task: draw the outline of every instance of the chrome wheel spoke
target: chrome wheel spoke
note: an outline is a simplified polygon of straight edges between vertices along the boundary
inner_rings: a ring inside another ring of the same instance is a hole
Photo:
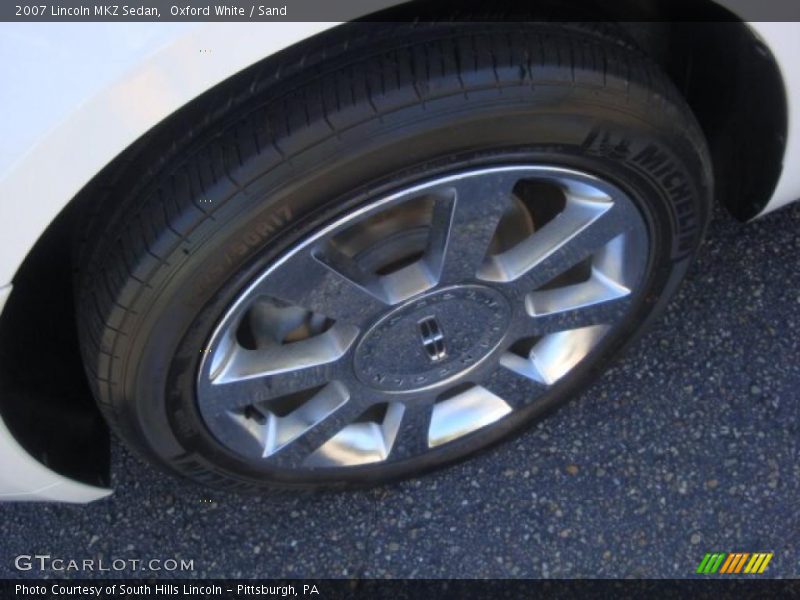
[[[577,306],[568,306],[556,310],[538,313],[542,306],[531,300],[531,295],[526,299],[527,316],[521,320],[518,331],[527,335],[540,335],[595,325],[610,324],[618,321],[627,313],[631,306],[630,292],[616,296],[612,296]]]
[[[479,275],[483,279],[509,285],[527,292],[543,285],[600,250],[614,239],[624,234],[637,224],[640,218],[635,212],[635,208],[605,199],[573,199],[568,200],[565,210],[552,221],[521,243],[504,253],[493,257],[484,264]]]
[[[554,384],[568,373],[589,355],[609,331],[610,325],[592,325],[585,327],[560,331],[537,338],[521,340],[517,352],[512,351],[506,352],[500,359],[503,366],[527,378],[546,386]]]
[[[433,408],[428,436],[429,447],[437,447],[480,430],[496,422],[511,413],[513,409],[506,400],[500,397],[481,385],[471,385],[437,401]]]
[[[319,367],[331,367],[341,360],[356,339],[357,331],[354,327],[335,325],[324,333],[299,341],[286,344],[273,344],[253,350],[245,349],[238,345],[233,346],[226,358],[221,360],[211,379],[216,383],[220,383],[251,378],[284,375]]]
[[[486,379],[482,382],[482,386],[492,393],[506,401],[513,409],[518,409],[533,403],[547,389],[547,385],[519,369],[510,368],[508,359],[510,355],[506,353],[501,359],[497,366]]]
[[[306,434],[344,406],[349,399],[347,389],[337,380],[315,388],[300,390],[290,395],[258,401],[253,398],[246,404],[239,402],[234,406],[220,410],[220,406],[206,407],[204,412],[215,433],[228,436],[228,445],[237,452],[265,459],[271,457]],[[214,398],[207,391],[204,398]]]
[[[346,399],[329,414],[306,429],[288,444],[278,451],[270,458],[276,465],[297,468],[304,464],[320,447],[333,438],[356,419],[367,409],[368,405],[363,397],[355,396],[347,390],[342,394]]]
[[[398,433],[390,455],[391,460],[400,460],[418,455],[427,451],[429,447],[428,440],[428,434],[433,406],[431,401],[421,400],[405,403],[404,409]]]
[[[339,322],[360,326],[386,309],[387,305],[374,277],[364,273],[348,258],[331,251],[325,253],[308,251],[287,259],[260,281],[255,292],[315,311]]]
[[[467,281],[474,278],[484,260],[500,219],[510,206],[513,184],[519,178],[512,173],[501,172],[489,177],[467,177],[453,183],[449,196],[439,200],[434,208],[429,245],[434,270],[440,272],[439,283],[445,285]]]
[[[323,386],[334,378],[334,369],[329,365],[302,366],[281,372],[272,372],[258,376],[221,379],[206,388],[207,399],[206,410],[218,415],[233,410],[255,404],[264,403],[300,391]]]

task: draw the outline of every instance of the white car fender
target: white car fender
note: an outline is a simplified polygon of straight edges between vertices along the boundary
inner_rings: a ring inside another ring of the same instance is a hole
[[[213,86],[267,56],[336,24],[303,22],[283,24],[243,23],[118,23],[0,24],[0,104],[3,135],[0,139],[0,233],[4,248],[0,261],[0,284],[8,283],[36,241],[61,210],[104,166],[160,121]]]

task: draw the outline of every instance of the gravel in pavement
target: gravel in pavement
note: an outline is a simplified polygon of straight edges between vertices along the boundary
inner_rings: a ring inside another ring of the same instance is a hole
[[[192,558],[195,571],[162,575],[202,577],[690,577],[706,551],[774,551],[767,575],[800,577],[800,467],[798,463],[800,398],[800,204],[745,226],[717,211],[698,260],[665,315],[600,380],[569,405],[522,436],[462,464],[424,478],[364,492],[273,500],[211,492],[177,481],[138,461],[116,442],[113,448],[113,497],[87,506],[32,504],[0,505],[0,577],[41,576],[36,572],[17,572],[12,561],[17,554],[41,553],[66,558]],[[151,576],[156,574],[123,572],[114,575]]]

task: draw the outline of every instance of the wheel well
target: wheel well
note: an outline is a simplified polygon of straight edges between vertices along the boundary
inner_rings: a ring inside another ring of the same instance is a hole
[[[735,21],[719,22],[639,23],[624,23],[625,29],[662,67],[683,94],[701,126],[708,142],[713,164],[715,183],[715,198],[737,219],[746,221],[760,213],[771,197],[781,173],[788,124],[786,97],[779,69],[770,51],[754,34],[746,24]]]
[[[109,480],[109,435],[84,376],[78,346],[72,290],[72,271],[68,247],[76,213],[71,205],[52,224],[28,256],[14,279],[14,286],[0,318],[0,414],[11,432],[23,448],[47,467],[68,477],[93,485],[106,486]]]
[[[535,9],[515,5],[511,0],[493,3],[492,12],[472,0],[419,2],[415,0],[369,16],[361,21],[398,21],[454,20],[560,20],[585,21],[610,35],[622,35],[659,63],[685,97],[707,137],[712,154],[718,200],[737,218],[745,220],[759,213],[770,197],[781,172],[787,122],[785,93],[777,64],[769,51],[744,23],[710,0],[675,2],[668,0],[628,0],[603,4],[590,0],[549,0],[537,3]],[[0,321],[0,413],[17,439],[34,456],[58,472],[87,482],[105,484],[108,472],[108,434],[93,401],[80,363],[74,316],[70,254],[71,240],[86,229],[84,219],[93,212],[92,204],[113,200],[103,196],[109,185],[138,157],[147,156],[149,147],[163,142],[158,133],[195,119],[208,119],[198,109],[206,104],[199,99],[176,112],[115,159],[73,199],[40,238],[14,278],[14,287]],[[347,24],[314,37],[328,42],[345,39]],[[206,94],[218,94],[229,82],[224,82]],[[680,21],[690,14],[698,21]],[[265,68],[259,64],[245,71]],[[297,46],[278,54],[297,51]],[[246,72],[231,79],[246,78]]]
[[[788,123],[786,97],[780,70],[770,51],[746,24],[729,11],[712,0],[621,0],[615,3],[596,0],[541,0],[535,3],[516,3],[510,0],[488,3],[482,0],[413,0],[369,16],[366,20],[375,21],[442,20],[563,20],[591,23],[596,29],[608,21],[657,62],[683,94],[707,138],[712,156],[715,179],[715,198],[737,219],[745,221],[757,215],[769,201],[781,173]],[[607,35],[614,35],[612,26],[606,28]]]

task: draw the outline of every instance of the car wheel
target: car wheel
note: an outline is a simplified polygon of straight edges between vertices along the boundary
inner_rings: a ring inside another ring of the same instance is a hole
[[[102,411],[128,445],[163,467],[203,483],[234,490],[343,488],[414,476],[465,457],[523,428],[585,387],[602,366],[666,304],[695,252],[710,211],[711,175],[704,139],[686,103],[656,66],[631,45],[591,31],[557,24],[479,24],[459,26],[399,27],[396,34],[349,47],[334,57],[309,60],[295,74],[235,83],[206,101],[204,119],[171,128],[172,142],[149,146],[112,185],[114,199],[97,214],[78,268],[79,327],[87,370]]]

